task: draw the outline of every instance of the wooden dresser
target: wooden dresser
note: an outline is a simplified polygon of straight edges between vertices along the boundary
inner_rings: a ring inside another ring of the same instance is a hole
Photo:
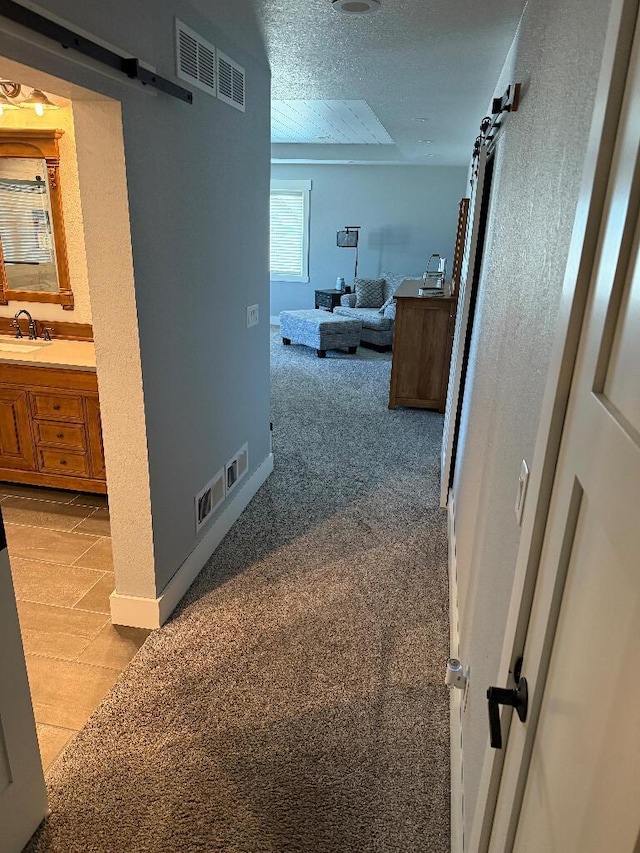
[[[439,297],[418,296],[418,290],[423,282],[414,280],[405,280],[396,293],[396,317],[394,329],[393,351],[389,401],[390,410],[400,406],[435,409],[441,412],[445,409],[451,352],[454,332],[457,298],[449,296]]]

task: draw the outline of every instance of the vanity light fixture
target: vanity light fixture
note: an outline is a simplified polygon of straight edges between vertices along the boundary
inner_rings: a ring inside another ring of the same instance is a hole
[[[20,107],[33,108],[37,116],[43,116],[45,110],[57,109],[61,108],[57,104],[53,103],[40,89],[33,89],[30,96],[21,102]]]
[[[0,89],[5,96],[12,99],[17,97],[21,94],[22,88],[21,84],[12,81],[6,80],[2,80],[0,83]]]
[[[332,0],[332,9],[348,14],[360,14],[374,12],[381,8],[381,4],[380,0]]]
[[[18,110],[19,106],[11,101],[1,90],[0,93],[0,115],[1,117],[5,111],[12,110]]]
[[[7,109],[29,108],[33,109],[38,116],[43,116],[45,110],[56,109],[60,108],[57,104],[53,103],[42,90],[33,88],[29,96],[19,101],[17,99],[21,97],[23,92],[23,86],[19,83],[7,80],[0,80],[0,115]]]
[[[21,85],[10,81],[4,81],[4,80],[0,82],[0,116],[4,114],[5,111],[19,109],[19,106],[11,99],[15,98],[21,93]]]

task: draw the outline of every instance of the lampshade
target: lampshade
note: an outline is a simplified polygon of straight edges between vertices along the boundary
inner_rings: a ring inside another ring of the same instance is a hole
[[[349,228],[337,232],[337,247],[357,248],[359,239],[359,232],[353,228]]]
[[[41,116],[44,114],[44,110],[59,109],[59,106],[50,101],[48,97],[41,90],[33,89],[30,96],[21,102],[20,106],[23,107],[33,108],[37,115]]]

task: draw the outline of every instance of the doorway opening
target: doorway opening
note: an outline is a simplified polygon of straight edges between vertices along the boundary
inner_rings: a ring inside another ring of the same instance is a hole
[[[111,624],[111,597],[115,590],[131,590],[133,566],[146,572],[149,588],[155,592],[148,477],[127,482],[131,454],[146,443],[120,102],[0,56],[0,76],[6,101],[0,121],[0,192],[5,196],[0,231],[4,252],[2,272],[4,298],[0,307],[0,502],[43,765],[45,771],[86,722],[145,639],[149,631]],[[52,108],[28,108],[34,92],[43,94]],[[49,282],[41,272],[54,270]]]

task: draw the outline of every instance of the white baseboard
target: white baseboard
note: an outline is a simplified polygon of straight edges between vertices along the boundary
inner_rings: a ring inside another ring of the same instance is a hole
[[[465,691],[457,689],[450,689],[450,748],[451,770],[451,853],[464,853],[464,818],[462,716]],[[449,579],[450,657],[459,657],[460,642],[455,527],[455,501],[453,491],[450,489],[448,504],[448,561]]]
[[[273,470],[274,459],[271,453],[223,510],[204,537],[183,563],[157,598],[146,598],[123,595],[113,592],[110,598],[112,624],[151,629],[158,628],[166,621],[213,553]]]
[[[463,691],[456,689],[451,689],[450,704],[450,746],[451,768],[451,853],[464,853],[464,824],[463,795],[462,728],[462,713]]]
[[[270,325],[280,326],[280,320],[279,315],[275,315],[277,316],[270,316]]]
[[[114,625],[152,629],[160,627],[159,598],[147,598],[123,595],[114,591],[110,596],[111,621]]]

